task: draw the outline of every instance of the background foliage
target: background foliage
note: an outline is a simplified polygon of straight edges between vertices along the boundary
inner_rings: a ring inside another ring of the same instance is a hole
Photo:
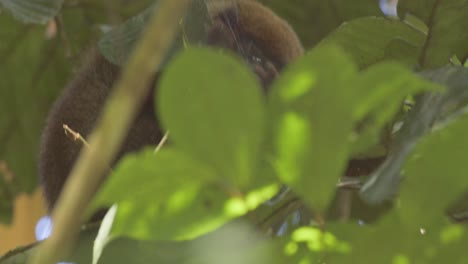
[[[463,247],[468,241],[465,227],[454,223],[465,218],[467,177],[466,163],[468,147],[463,139],[468,130],[468,121],[465,113],[468,94],[468,49],[468,34],[464,26],[468,18],[468,0],[417,1],[399,0],[398,17],[385,17],[374,0],[344,1],[284,1],[266,0],[262,1],[289,21],[297,31],[308,51],[305,56],[286,69],[265,99],[262,95],[255,78],[238,58],[199,47],[171,53],[177,55],[168,64],[162,80],[155,110],[170,133],[171,145],[156,153],[151,149],[127,156],[115,169],[112,176],[94,202],[94,207],[115,204],[115,215],[109,214],[95,243],[94,259],[106,263],[161,261],[165,263],[301,263],[411,263],[464,263]],[[0,0],[3,11],[0,15],[0,177],[0,214],[2,222],[11,221],[11,201],[19,192],[31,192],[37,185],[35,167],[39,137],[48,109],[79,63],[81,54],[113,26],[137,15],[120,29],[128,32],[142,27],[150,1],[80,1]],[[335,189],[350,159],[357,157],[380,157],[383,150],[387,158],[374,173],[358,180],[359,191]],[[193,23],[186,23],[190,44],[198,44],[202,38],[200,24],[206,19],[202,9],[191,9]],[[85,233],[74,256],[88,263],[92,257],[90,241],[96,236]],[[391,141],[381,139],[388,126],[393,127]],[[112,31],[100,40],[112,44]],[[109,52],[107,56],[119,60],[121,53]],[[405,100],[411,102],[410,107],[402,107]],[[100,46],[105,53],[112,47]],[[271,199],[280,188],[282,194]],[[180,49],[182,38],[174,46]]]

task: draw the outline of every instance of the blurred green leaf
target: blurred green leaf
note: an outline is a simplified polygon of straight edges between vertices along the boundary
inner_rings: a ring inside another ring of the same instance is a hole
[[[352,103],[356,99],[352,94],[353,87],[348,83],[356,74],[356,67],[340,49],[324,46],[314,49],[289,67],[273,85],[269,98],[269,110],[270,126],[267,131],[271,134],[272,153],[271,161],[279,177],[283,181],[306,200],[313,208],[323,212],[334,192],[334,187],[347,161],[348,143],[348,137],[351,132],[353,120]]]
[[[425,85],[426,89],[435,91],[419,96],[415,106],[409,113],[402,127],[399,131],[392,143],[389,154],[386,160],[372,176],[367,181],[361,190],[361,195],[363,199],[372,204],[380,203],[385,200],[390,199],[396,194],[400,181],[400,171],[406,158],[410,154],[418,140],[427,133],[437,121],[442,122],[449,115],[448,110],[452,109],[468,98],[468,88],[467,70],[462,67],[446,67],[436,70],[423,72],[421,75],[434,83],[422,83],[419,85]],[[447,86],[447,91],[442,94],[443,88],[439,84],[443,84]]]
[[[468,58],[468,32],[466,29],[468,9],[468,0],[400,0],[398,4],[398,11],[400,16],[404,16],[408,13],[415,15],[424,22],[428,27],[428,36],[425,42],[424,46],[419,55],[419,64],[425,68],[433,68],[448,64],[451,57],[455,54],[462,62]]]
[[[214,168],[219,177],[229,180],[228,184],[233,184],[237,187],[245,188],[254,182],[262,140],[264,117],[264,105],[260,86],[254,74],[244,64],[230,56],[206,49],[192,48],[181,54],[166,68],[159,85],[156,98],[157,111],[164,127],[169,130],[170,136],[177,147]]]
[[[151,263],[165,263],[208,264],[223,263],[230,264],[239,263],[248,264],[285,263],[282,258],[281,244],[273,241],[258,233],[244,221],[235,220],[212,232],[196,239],[183,241],[165,241],[149,240],[145,241],[124,237],[116,238],[110,241],[103,251],[98,263],[107,264],[132,263],[136,264]],[[81,233],[70,257],[61,261],[68,263],[92,263],[92,251],[93,241],[97,234],[97,226],[89,226]],[[35,253],[37,248],[33,247],[22,251],[18,255],[4,258],[0,257],[0,263],[26,263],[27,258]]]
[[[127,155],[119,164],[93,202],[92,211],[116,202],[117,211],[110,235],[110,239],[121,236],[127,236],[139,239],[151,239],[168,240],[191,239],[219,227],[231,219],[242,215],[255,208],[276,193],[277,189],[269,187],[256,189],[242,198],[233,197],[220,186],[218,178],[213,170],[180,151],[170,148],[166,148],[155,153],[151,149],[135,154]]]
[[[101,52],[104,56],[107,59],[111,62],[118,65],[124,65],[132,49],[138,40],[146,24],[157,5],[153,5],[147,8],[138,14],[132,17],[125,22],[115,27],[103,35],[98,43]]]
[[[468,117],[465,116],[441,130],[435,132],[423,139],[418,145],[410,157],[405,167],[405,180],[401,192],[401,210],[407,222],[411,222],[415,225],[424,225],[442,221],[446,219],[444,212],[450,202],[453,202],[468,186],[468,177],[466,177],[466,165],[468,162],[468,141],[462,139],[468,134]],[[424,187],[424,191],[420,190]]]
[[[112,236],[119,236],[124,235],[141,239],[171,239],[192,237],[218,226],[221,220],[215,220],[216,216],[223,215],[223,206],[228,197],[213,187],[215,177],[213,171],[177,150],[165,149],[155,153],[150,149],[135,155],[128,155],[119,164],[107,183],[98,195],[93,204],[93,208],[99,208],[117,202],[117,212],[112,230]]]
[[[0,16],[0,23],[2,27],[0,35],[0,71],[2,75],[0,82],[0,160],[5,161],[14,178],[15,194],[22,192],[32,192],[37,186],[36,161],[38,150],[38,145],[40,133],[45,122],[45,116],[53,99],[64,83],[70,69],[62,50],[57,48],[60,44],[60,40],[56,38],[47,40],[44,35],[44,27],[40,26],[23,25],[16,22],[9,16]]]
[[[251,227],[244,223],[239,221],[233,221],[211,233],[196,239],[188,241],[141,241],[124,238],[119,238],[112,241],[109,244],[104,250],[99,263],[175,263],[208,264],[224,263],[229,264],[240,263],[251,264],[276,263],[276,255],[281,256],[281,252],[275,252],[272,247],[271,242],[255,232]]]
[[[364,120],[365,123],[353,146],[355,154],[362,156],[368,154],[365,151],[382,140],[381,130],[384,126],[392,121],[401,108],[402,103],[407,96],[419,93],[434,86],[404,67],[400,64],[393,62],[383,62],[372,66],[361,72],[355,84],[353,85],[356,95],[359,99],[354,110],[357,120]],[[384,142],[381,144],[390,144],[390,142]]]
[[[317,43],[338,27],[344,22],[360,17],[375,16],[384,16],[379,7],[379,3],[375,0],[356,0],[352,1],[344,0],[327,1],[317,0],[301,0],[292,2],[280,0],[262,0],[262,2],[273,9],[278,14],[289,22],[298,33],[306,48],[311,47]]]
[[[64,0],[0,0],[0,3],[3,7],[11,12],[15,18],[25,23],[45,24],[58,14],[60,10]]]
[[[418,53],[422,46],[425,38],[424,34],[402,21],[380,17],[365,17],[352,20],[343,24],[321,41],[318,45],[326,45],[333,44],[338,45],[344,49],[348,54],[352,56],[356,63],[362,68],[384,60],[399,60],[411,65],[417,64]]]
[[[414,258],[415,264],[419,260],[424,259],[421,253],[421,248],[424,241],[425,237],[420,234],[417,228],[411,229],[407,228],[400,218],[389,214],[375,225],[358,225],[358,223],[338,224],[333,224],[328,227],[330,232],[337,235],[339,240],[350,245],[350,250],[339,254],[334,254],[330,256],[330,263],[345,264],[350,262],[367,263],[414,263],[412,262],[397,262],[405,260],[409,261],[413,259],[410,253],[415,251],[419,253],[418,258]],[[380,242],[385,243],[384,247]]]
[[[274,85],[270,99],[270,112],[272,126],[267,130],[273,132],[273,163],[280,178],[308,201],[315,209],[324,210],[334,192],[334,187],[349,157],[350,146],[349,141],[354,123],[365,119],[367,126],[362,134],[357,135],[357,142],[353,144],[354,151],[362,151],[379,142],[381,129],[385,124],[389,123],[399,110],[404,97],[434,86],[396,63],[382,63],[371,67],[357,75],[355,67],[342,52],[336,49],[331,49],[324,44],[314,49],[287,70]],[[371,119],[366,120],[370,115]]]

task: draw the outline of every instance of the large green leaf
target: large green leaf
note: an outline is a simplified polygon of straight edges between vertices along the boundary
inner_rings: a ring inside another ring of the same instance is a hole
[[[346,52],[350,54],[358,65],[362,68],[383,60],[391,59],[400,61],[413,66],[417,63],[418,53],[422,46],[425,38],[424,34],[402,21],[380,17],[366,17],[353,20],[343,24],[321,41],[319,45],[324,45],[333,44],[341,46]]]
[[[234,221],[205,236],[188,241],[141,241],[124,238],[119,238],[110,242],[104,250],[98,263],[133,263],[137,264],[150,263],[168,263],[215,264],[220,263],[233,264],[237,263],[248,264],[280,263],[275,260],[282,255],[282,251],[274,251],[271,240],[267,240],[262,236],[257,234],[255,230],[245,223],[240,221]],[[77,251],[74,255],[79,256]]]
[[[423,48],[419,55],[419,63],[426,68],[433,68],[447,64],[452,56],[456,55],[461,61],[465,61],[468,57],[468,32],[466,29],[468,9],[468,0],[400,0],[398,5],[399,13],[402,17],[407,13],[411,13],[423,21],[428,27],[428,35]]]
[[[402,185],[401,198],[401,210],[408,222],[412,222],[415,225],[425,225],[443,221],[446,217],[444,212],[450,202],[453,202],[462,192],[468,188],[468,178],[466,172],[466,165],[468,162],[468,141],[464,140],[468,132],[468,117],[464,116],[452,124],[428,136],[421,141],[410,157],[405,167],[405,180]]]
[[[273,163],[280,178],[302,196],[316,209],[323,210],[334,192],[334,185],[343,172],[343,166],[349,158],[350,142],[353,142],[355,150],[363,151],[372,144],[378,143],[379,133],[383,126],[391,121],[400,108],[401,104],[405,97],[433,86],[399,64],[387,62],[372,66],[358,74],[355,67],[340,50],[321,45],[294,64],[280,77],[273,87],[270,106],[271,127],[267,130],[272,133],[273,155]],[[352,129],[359,120],[366,123],[366,133],[355,135]]]
[[[442,87],[436,84],[426,83],[426,88],[435,91],[418,97],[416,105],[409,113],[403,125],[392,144],[389,155],[386,160],[382,165],[370,178],[365,184],[361,191],[362,197],[368,202],[374,204],[392,198],[396,193],[399,185],[401,168],[408,155],[410,154],[418,140],[423,136],[430,131],[434,123],[441,125],[453,117],[452,113],[456,106],[468,98],[468,92],[467,69],[460,67],[445,67],[437,70],[424,72],[420,75],[433,82],[443,84],[447,86],[447,91],[443,93]]]
[[[228,196],[217,190],[214,185],[215,173],[209,168],[178,151],[173,149],[165,149],[156,153],[149,149],[136,155],[128,155],[119,164],[94,202],[93,208],[99,208],[115,202],[117,206],[117,212],[111,235],[116,236],[124,235],[141,239],[168,239],[192,237],[221,225],[224,218],[216,220],[215,216],[224,216],[223,206]]]
[[[54,97],[64,83],[71,66],[66,62],[64,54],[57,47],[60,43],[60,39],[45,40],[41,26],[25,26],[17,23],[10,16],[0,16],[2,41],[0,41],[0,71],[2,75],[0,82],[0,160],[4,161],[14,177],[14,182],[16,187],[15,192],[31,192],[37,185],[36,162],[38,148],[39,136],[45,120],[45,116]]]
[[[233,218],[244,214],[257,206],[274,195],[277,189],[273,187],[259,188],[240,199],[222,187],[214,170],[179,150],[171,148],[166,148],[155,153],[151,149],[135,154],[127,155],[118,165],[93,203],[92,210],[116,203],[117,211],[110,235],[110,239],[120,236],[127,236],[140,239],[154,239],[167,240],[192,238],[213,230]]]
[[[271,161],[279,177],[305,199],[311,206],[320,211],[324,210],[334,192],[334,187],[346,163],[348,147],[348,138],[351,132],[353,121],[352,105],[356,99],[351,92],[353,88],[348,82],[355,77],[357,69],[345,54],[339,49],[324,46],[313,50],[288,68],[274,84],[269,98],[270,140],[272,147]]]
[[[166,69],[160,82],[156,96],[158,113],[165,129],[169,130],[170,136],[177,147],[193,156],[197,159],[213,167],[220,176],[228,180],[227,184],[234,184],[238,187],[246,187],[254,181],[256,168],[259,160],[259,154],[263,132],[264,114],[264,105],[260,86],[253,73],[237,60],[227,54],[221,54],[209,49],[193,48],[179,55]]]
[[[246,223],[242,221],[235,220],[218,229],[213,232],[190,241],[160,241],[156,240],[144,241],[126,237],[122,237],[111,240],[104,249],[98,263],[103,264],[115,264],[126,263],[139,264],[154,263],[177,264],[209,264],[224,263],[229,264],[240,263],[245,264],[288,263],[280,260],[283,253],[280,247],[276,248],[276,243],[256,231]],[[60,263],[93,263],[92,249],[97,231],[97,225],[90,225],[81,232],[69,257],[62,259]],[[37,251],[37,244],[22,248],[18,248],[6,255],[0,257],[0,264],[19,264],[26,263]]]
[[[396,114],[400,111],[402,103],[408,95],[412,95],[431,88],[433,85],[413,73],[408,69],[397,63],[393,62],[383,62],[370,67],[361,72],[354,85],[355,95],[359,98],[356,106],[354,110],[357,120],[365,120],[358,137],[354,145],[354,155],[363,156],[365,157],[374,154],[365,152],[370,147],[382,141],[381,129],[387,124],[393,120]],[[382,144],[389,145],[391,142],[382,142]]]
[[[359,227],[355,225],[347,224],[329,225],[328,230],[350,246],[351,250],[343,254],[335,254],[327,256],[330,263],[341,264],[348,264],[350,259],[358,263],[438,263],[445,262],[463,264],[466,260],[464,253],[464,246],[468,238],[466,228],[460,225],[453,225],[449,224],[436,226],[430,228],[422,224],[418,226],[412,226],[405,219],[394,213],[390,215],[386,216],[384,220],[373,226],[366,225]],[[384,238],[386,247],[375,241],[382,241]],[[418,192],[422,192],[419,188]]]

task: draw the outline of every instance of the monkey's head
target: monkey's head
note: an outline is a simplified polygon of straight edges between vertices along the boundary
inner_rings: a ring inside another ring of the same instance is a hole
[[[298,37],[289,24],[280,18],[269,9],[258,3],[252,0],[218,0],[208,6],[213,22],[208,34],[208,44],[212,46],[224,48],[231,50],[241,56],[252,68],[259,78],[265,90],[282,69],[290,62],[303,54],[303,47]]]

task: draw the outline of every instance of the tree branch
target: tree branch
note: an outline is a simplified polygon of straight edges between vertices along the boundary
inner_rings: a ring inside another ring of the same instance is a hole
[[[114,157],[124,139],[127,130],[135,116],[142,101],[149,91],[151,78],[167,52],[176,34],[180,20],[188,7],[190,0],[159,0],[156,11],[146,27],[147,31],[139,42],[114,90],[110,96],[93,132],[90,137],[89,147],[83,148],[77,161],[65,185],[60,198],[52,215],[54,226],[53,232],[49,239],[39,246],[38,250],[30,263],[38,264],[55,263],[67,255],[72,249],[85,215],[85,211],[103,179],[107,166]]]

